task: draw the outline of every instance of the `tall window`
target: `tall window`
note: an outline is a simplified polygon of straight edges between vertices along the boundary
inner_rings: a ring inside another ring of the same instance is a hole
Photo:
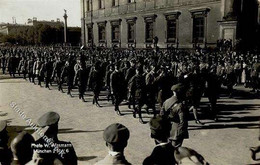
[[[134,3],[136,1],[134,0],[128,0],[128,3]]]
[[[106,27],[105,23],[100,23],[99,25],[98,23],[98,28],[99,42],[105,42],[106,38]]]
[[[104,0],[99,0],[99,9],[104,9],[105,8],[104,4]]]
[[[128,25],[128,42],[134,42],[135,38],[135,23],[133,22],[129,22]]]
[[[120,25],[112,25],[112,42],[119,42],[120,38]]]
[[[176,43],[178,38],[177,34],[178,32],[178,24],[179,20],[178,19],[181,13],[177,11],[177,12],[166,13],[164,14],[167,22],[166,37],[167,40],[165,41],[168,43]]]
[[[146,36],[146,42],[150,43],[151,42],[153,41],[153,35],[154,31],[153,26],[154,25],[153,22],[149,22],[151,21],[147,22],[146,23],[146,33],[145,38]]]
[[[194,17],[193,20],[193,42],[196,43],[203,43],[204,41],[205,24],[205,17],[201,16],[197,17]]]
[[[177,23],[176,19],[170,19],[172,20],[167,20],[167,42],[175,42],[176,40],[176,36],[177,26],[175,25],[177,25],[176,21]]]
[[[120,28],[121,22],[122,20],[120,19],[118,20],[116,20],[110,21],[111,27],[111,38],[113,43],[119,43],[120,41]]]
[[[192,42],[195,43],[207,43],[207,16],[210,11],[210,8],[203,8],[199,9],[191,9],[190,11],[192,16],[193,22],[193,27]]]
[[[153,42],[154,34],[154,23],[157,16],[158,15],[152,14],[154,15],[144,16],[145,26],[145,42],[147,43],[151,43]]]

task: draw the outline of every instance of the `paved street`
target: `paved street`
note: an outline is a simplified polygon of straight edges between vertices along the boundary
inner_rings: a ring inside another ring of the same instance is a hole
[[[61,116],[59,131],[59,138],[62,140],[71,141],[74,146],[79,159],[79,165],[93,164],[106,156],[107,150],[102,135],[104,128],[113,123],[118,122],[123,124],[129,128],[130,132],[130,139],[127,147],[125,153],[127,160],[133,164],[141,164],[144,158],[150,154],[154,146],[154,142],[150,137],[150,132],[148,124],[140,124],[137,119],[133,118],[131,113],[125,105],[120,107],[124,116],[120,116],[116,115],[111,104],[104,100],[100,102],[103,107],[99,108],[92,105],[90,92],[87,93],[86,100],[88,102],[83,102],[78,99],[77,90],[73,91],[73,98],[57,90],[57,86],[53,86],[50,90],[40,87],[22,79],[10,79],[6,76],[1,76],[0,85],[0,120],[8,120],[9,124],[8,131],[13,132],[11,136],[25,128],[30,132],[30,128],[26,128],[26,123],[9,105],[12,101],[30,118],[35,122],[44,113],[50,111],[58,112]],[[203,107],[200,115],[205,125],[201,126],[196,125],[194,121],[189,121],[189,130],[190,138],[184,141],[183,146],[189,147],[194,149],[204,156],[209,163],[215,165],[232,165],[259,164],[260,161],[252,161],[250,157],[249,147],[259,145],[258,137],[259,133],[260,99],[253,99],[248,89],[241,91],[242,87],[236,87],[237,91],[234,99],[225,98],[221,97],[218,107],[221,111],[219,116],[220,121],[216,123],[212,120],[205,119],[206,107],[205,103],[208,99],[203,99]],[[148,122],[151,115],[144,114],[144,120]],[[241,97],[242,95],[247,98]]]

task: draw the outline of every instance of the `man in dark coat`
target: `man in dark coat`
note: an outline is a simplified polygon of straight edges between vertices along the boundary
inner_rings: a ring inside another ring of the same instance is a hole
[[[136,117],[136,113],[138,113],[139,117],[139,121],[142,123],[144,123],[142,118],[141,111],[142,108],[145,103],[146,95],[146,88],[145,77],[143,74],[143,66],[139,66],[136,70],[136,75],[130,80],[128,84],[129,88],[129,93],[132,94],[133,100],[133,104],[134,108],[133,113],[134,118]],[[137,107],[134,106],[137,105]]]
[[[115,69],[113,73],[112,73],[110,77],[110,81],[111,85],[110,84],[111,90],[111,94],[113,94],[114,98],[115,111],[120,115],[121,115],[119,108],[120,103],[122,102],[125,97],[127,89],[126,88],[126,83],[125,81],[123,72],[119,70],[119,63],[115,65]]]
[[[34,61],[33,57],[30,56],[28,61],[27,62],[27,68],[29,81],[34,83],[34,78],[33,69]]]
[[[53,67],[52,78],[53,80],[56,76],[56,81],[58,85],[58,89],[59,91],[62,90],[62,76],[61,78],[62,71],[64,64],[61,60],[60,57],[57,57],[54,63],[53,62]]]
[[[155,98],[156,98],[157,87],[157,83],[156,79],[157,75],[155,70],[155,66],[153,65],[151,65],[149,73],[146,76],[146,81],[147,97],[146,101],[147,109],[147,113],[150,107],[153,111],[153,115],[156,116],[156,110],[155,106],[156,102]]]
[[[129,84],[129,82],[136,73],[136,67],[135,60],[131,60],[130,63],[130,67],[131,68],[127,69],[125,77],[126,82]],[[134,101],[132,97],[133,95],[132,93],[128,93],[128,100],[129,104],[128,105],[129,109],[132,107],[129,105],[133,104]]]
[[[75,74],[74,67],[74,61],[72,56],[70,56],[68,60],[66,62],[61,75],[62,79],[66,77],[67,79],[68,90],[67,93],[68,95],[72,96],[71,93],[71,91],[73,87],[73,83]]]
[[[87,85],[88,75],[89,73],[86,67],[86,64],[84,60],[82,59],[81,59],[79,64],[78,77],[79,94],[79,99],[82,99],[82,101],[85,101],[84,96],[85,90],[86,92]]]
[[[188,130],[187,112],[186,112],[184,104],[182,103],[183,101],[181,97],[180,99],[180,95],[183,89],[182,90],[183,86],[180,84],[175,84],[177,85],[173,85],[171,89],[173,92],[173,93],[172,97],[166,100],[163,104],[160,114],[164,117],[168,118],[171,122],[172,123],[172,127],[170,133],[170,137],[169,139],[174,147],[180,147],[182,144],[184,139],[186,139],[189,137]]]
[[[10,76],[11,76],[15,77],[16,69],[17,62],[16,58],[14,54],[12,54],[10,58],[9,56],[8,64],[8,68]]]
[[[50,88],[49,86],[51,79],[53,69],[53,65],[51,61],[49,61],[51,60],[47,58],[46,57],[45,62],[42,66],[42,71],[40,71],[44,73],[43,74],[45,81],[45,86],[46,88]]]
[[[97,62],[90,72],[88,83],[88,87],[92,89],[94,94],[93,99],[93,104],[96,104],[97,107],[101,107],[98,101],[99,95],[102,88],[103,80],[102,74],[101,71],[100,64],[101,63]]]
[[[156,146],[153,150],[150,156],[149,156],[143,161],[143,165],[175,165],[176,161],[175,163],[174,153],[175,149],[172,145],[168,140],[170,133],[171,128],[171,124],[169,120],[166,119],[159,116],[152,118],[149,123],[151,131],[151,139],[152,137],[155,141]]]

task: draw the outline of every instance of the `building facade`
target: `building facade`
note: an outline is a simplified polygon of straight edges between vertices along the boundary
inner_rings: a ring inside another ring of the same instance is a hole
[[[217,40],[220,39],[231,39],[234,43],[238,37],[237,33],[238,23],[238,16],[243,7],[243,0],[81,0],[82,41],[83,44],[89,47],[93,45],[103,47],[115,47],[113,46],[124,48],[134,47],[139,48],[150,48],[155,46],[155,44],[162,48],[172,47],[187,48],[191,48],[197,45],[203,46],[216,46]],[[245,0],[248,1],[255,1],[253,0]]]

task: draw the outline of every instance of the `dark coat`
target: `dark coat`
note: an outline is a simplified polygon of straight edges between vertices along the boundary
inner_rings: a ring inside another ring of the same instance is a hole
[[[40,157],[46,160],[53,161],[56,159],[60,160],[64,165],[77,165],[77,158],[76,153],[73,146],[70,142],[61,141],[57,140],[53,140],[55,141],[53,142],[59,146],[58,149],[60,149],[65,154],[60,154],[56,152],[46,153],[42,153],[41,152]],[[41,138],[35,142],[36,146],[38,144],[42,144],[42,145],[46,144],[48,145],[44,139],[42,138]],[[54,147],[52,146],[50,147],[39,148],[41,149],[39,150],[44,150],[44,149],[52,151],[54,151]],[[32,148],[35,149],[39,149],[37,148]]]
[[[88,83],[88,87],[89,85],[90,89],[91,87],[94,93],[99,92],[101,91],[103,83],[103,79],[102,74],[100,71],[101,70],[96,70],[92,69],[90,72]]]
[[[121,93],[122,95],[125,94],[126,90],[126,83],[124,78],[124,74],[120,71],[115,71],[111,74],[110,79],[110,83],[111,91],[115,94],[119,94]]]
[[[9,165],[11,163],[12,159],[12,154],[11,150],[6,147],[8,146],[2,147],[0,143],[0,164],[5,165]]]
[[[138,103],[143,103],[145,102],[146,94],[146,89],[145,76],[136,74],[134,77],[132,77],[128,84],[128,87],[131,92],[130,92],[131,94],[135,99]]]
[[[154,149],[150,156],[149,156],[143,161],[143,165],[175,165],[176,161],[175,163],[174,153],[175,149],[172,145],[171,143],[167,143],[162,145],[157,145]]]

